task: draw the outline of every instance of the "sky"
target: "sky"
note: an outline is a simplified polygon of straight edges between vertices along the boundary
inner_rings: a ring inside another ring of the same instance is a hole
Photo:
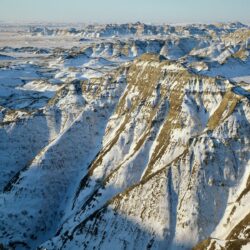
[[[250,0],[0,0],[0,21],[9,22],[72,22],[95,23],[114,23],[134,22],[139,21],[149,23],[208,23],[217,22],[240,21],[246,23],[250,23]]]

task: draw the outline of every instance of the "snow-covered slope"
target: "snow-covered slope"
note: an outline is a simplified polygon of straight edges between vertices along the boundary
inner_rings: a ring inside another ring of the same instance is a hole
[[[249,64],[248,27],[238,23],[217,25],[155,26],[139,24],[96,26],[85,28],[104,35],[105,39],[89,40],[70,48],[48,48],[44,54],[34,53],[40,46],[16,48],[4,47],[0,50],[8,57],[0,61],[0,183],[0,248],[13,249],[167,249],[173,250],[204,249],[247,249],[250,241],[249,236],[250,123],[250,88],[247,82]],[[41,40],[51,35],[49,29],[30,29],[32,33],[43,32]],[[136,38],[122,38],[129,34],[137,34]],[[109,40],[110,34],[120,37]],[[76,29],[69,32],[76,34]]]
[[[149,248],[154,249],[189,249],[201,239],[209,236],[216,227],[223,215],[231,192],[236,189],[246,173],[249,162],[249,101],[235,94],[231,90],[232,86],[225,80],[197,76],[190,73],[175,62],[164,61],[152,55],[146,55],[134,62],[128,72],[128,84],[115,112],[107,126],[108,130],[104,138],[103,148],[90,166],[88,173],[84,176],[72,202],[72,210],[55,237],[43,245],[48,249],[79,249],[82,245],[89,249],[108,249],[113,246],[119,249],[145,249]],[[184,235],[189,235],[188,240]]]

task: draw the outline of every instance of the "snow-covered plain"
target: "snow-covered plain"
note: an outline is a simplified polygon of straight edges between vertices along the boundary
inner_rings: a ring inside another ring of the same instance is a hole
[[[0,249],[131,249],[168,249],[172,250],[205,249],[249,249],[250,235],[250,93],[250,28],[242,23],[231,23],[208,25],[150,25],[135,23],[136,24],[82,25],[26,25],[0,24],[0,234]]]

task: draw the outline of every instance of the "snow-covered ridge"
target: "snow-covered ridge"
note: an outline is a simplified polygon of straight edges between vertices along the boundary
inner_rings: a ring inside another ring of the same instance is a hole
[[[188,249],[201,239],[209,236],[219,222],[227,202],[227,198],[231,190],[237,190],[238,183],[247,170],[249,155],[249,143],[245,132],[249,130],[249,103],[247,99],[234,94],[231,90],[232,86],[228,81],[198,76],[183,70],[179,72],[167,69],[179,63],[167,61],[153,55],[144,55],[132,64],[127,75],[128,84],[113,116],[107,126],[103,147],[90,166],[88,173],[84,176],[73,200],[72,213],[67,217],[54,238],[43,245],[46,249],[64,248],[68,249],[84,247],[90,249],[97,247],[101,249],[107,249],[115,245],[120,250],[124,245],[129,248],[145,248],[160,249],[167,245],[174,249],[178,248]],[[232,108],[224,107],[224,101],[229,103],[235,99],[238,104]],[[226,113],[216,121],[216,125],[211,128],[209,124],[217,118],[219,112]],[[234,123],[235,119],[239,119],[243,127],[239,127]],[[187,241],[183,241],[186,234],[194,236]],[[241,119],[237,113],[242,109],[244,114]],[[246,158],[238,157],[242,152],[246,152]],[[214,213],[218,213],[214,220],[210,220]],[[214,206],[219,198],[221,205]],[[231,100],[225,99],[229,92]],[[231,149],[236,153],[232,157]],[[243,139],[245,146],[240,146]],[[235,162],[233,157],[237,158],[237,163]],[[221,160],[220,155],[225,156]],[[239,135],[241,139],[236,139]]]
[[[229,33],[238,29],[242,28],[246,28],[248,26],[241,23],[220,24],[208,25],[203,24],[197,25],[158,25],[146,24],[138,22],[136,23],[114,24],[92,25],[86,25],[82,28],[68,27],[57,27],[37,26],[30,26],[28,30],[32,35],[52,36],[59,35],[59,36],[66,35],[70,35],[90,37],[101,37],[124,36],[145,35],[149,36],[158,35],[167,35],[172,33],[196,35],[207,35],[211,32],[216,32],[217,34],[224,33]]]

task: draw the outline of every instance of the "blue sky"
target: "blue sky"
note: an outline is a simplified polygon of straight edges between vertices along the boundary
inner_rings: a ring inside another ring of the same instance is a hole
[[[12,22],[15,21],[28,21],[83,22],[120,22],[118,23],[140,21],[151,23],[181,23],[204,22],[231,21],[238,21],[250,23],[250,0],[0,0],[0,20]]]

